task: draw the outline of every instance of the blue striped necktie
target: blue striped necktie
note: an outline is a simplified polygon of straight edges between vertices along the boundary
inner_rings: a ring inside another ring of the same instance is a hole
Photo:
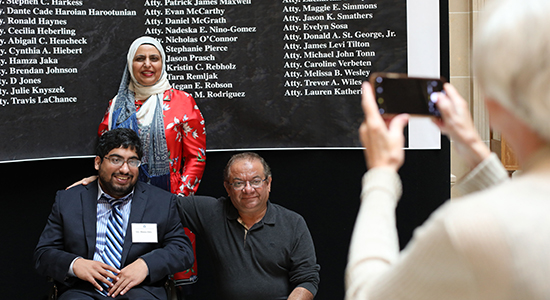
[[[125,233],[123,227],[123,217],[119,207],[128,197],[117,199],[115,199],[105,194],[101,196],[110,202],[112,209],[107,223],[106,242],[102,257],[103,258],[103,262],[120,270],[121,268],[121,259]],[[108,286],[101,282],[98,283],[104,288],[100,293],[106,296],[107,292]]]

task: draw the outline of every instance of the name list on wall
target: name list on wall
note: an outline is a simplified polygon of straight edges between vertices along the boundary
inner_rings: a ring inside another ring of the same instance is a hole
[[[329,111],[333,119],[341,118],[355,124],[360,115],[345,116],[346,111],[355,111],[361,83],[374,71],[406,71],[406,17],[405,0],[377,1],[351,0],[285,0],[271,1],[249,0],[147,0],[143,1],[27,0],[0,0],[0,114],[3,120],[1,136],[11,142],[2,145],[4,156],[0,160],[92,154],[95,132],[109,100],[116,94],[125,62],[126,51],[133,40],[143,34],[157,38],[164,45],[168,78],[174,88],[189,92],[196,100],[207,121],[210,149],[253,147],[301,147],[331,145],[354,146],[359,142],[354,138],[341,138],[328,142],[322,140],[338,134],[343,129],[329,125],[323,136],[310,132],[320,125],[311,118],[319,117],[319,111]]]
[[[246,97],[246,92],[243,86],[238,92],[233,90],[236,85],[230,81],[225,82],[219,79],[230,76],[237,70],[237,63],[226,55],[236,50],[235,45],[242,44],[243,37],[257,32],[256,26],[242,26],[230,21],[231,19],[238,18],[242,6],[252,6],[252,0],[237,1],[233,0],[175,0],[173,1],[145,1],[146,28],[145,34],[156,37],[164,44],[167,57],[167,64],[168,78],[173,84],[174,88],[191,92],[197,100],[204,98],[222,98],[229,99]]]
[[[92,8],[83,8],[83,1],[59,0],[1,0],[5,6],[0,12],[5,17],[0,20],[0,45],[4,48],[0,49],[0,76],[0,96],[0,105],[4,107],[11,105],[57,104],[78,103],[78,95],[67,92],[65,77],[70,76],[79,76],[79,67],[72,62],[86,59],[90,54],[88,50],[90,41],[78,26],[75,17],[88,19],[91,24],[95,18],[109,17],[135,17],[139,14],[134,10],[125,9],[121,10]]]
[[[280,67],[280,80],[283,84],[285,97],[348,95],[359,95],[361,82],[371,73],[376,52],[371,44],[398,37],[395,31],[390,28],[381,31],[363,30],[376,16],[379,4],[375,2],[331,0],[281,0],[279,7],[275,6],[267,13],[281,16],[279,21],[282,45],[279,49],[284,62]],[[257,39],[261,31],[253,21],[246,25],[239,21],[243,11],[250,11],[249,7],[255,4],[252,0],[204,0],[156,1],[145,1],[145,34],[157,37],[164,44],[167,55],[168,79],[173,82],[175,88],[192,92],[196,99],[207,98],[244,98],[251,87],[245,88],[232,80],[225,82],[220,78],[236,79],[236,77],[223,75],[238,72],[239,62],[246,63],[246,59],[235,57],[236,61],[229,59],[227,54],[239,50],[252,39]]]
[[[339,0],[321,1],[321,4],[306,0],[301,6],[299,1],[282,1],[293,4],[285,4],[283,10],[284,14],[283,21],[284,60],[285,97],[348,95],[360,95],[360,84],[369,76],[372,66],[372,60],[376,55],[376,51],[371,50],[371,42],[384,37],[382,32],[363,31],[359,30],[351,31],[350,23],[357,22],[368,22],[373,19],[378,7],[378,3],[365,3],[353,4]],[[391,38],[395,37],[395,32],[388,31],[387,37]]]

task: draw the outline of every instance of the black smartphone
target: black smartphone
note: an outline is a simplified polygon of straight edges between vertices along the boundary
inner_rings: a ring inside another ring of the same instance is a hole
[[[415,115],[436,117],[437,118],[441,117],[440,113],[435,104],[437,101],[437,93],[443,91],[443,85],[445,81],[441,78],[438,79],[428,78],[408,77],[407,74],[395,73],[373,73],[370,77],[370,82],[374,91],[375,98],[377,102],[381,114],[394,115],[404,113]]]

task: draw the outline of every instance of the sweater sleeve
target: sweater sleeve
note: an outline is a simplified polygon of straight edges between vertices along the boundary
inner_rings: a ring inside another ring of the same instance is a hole
[[[460,195],[466,195],[478,191],[483,190],[503,182],[509,180],[508,174],[495,153],[493,153],[462,178],[460,180],[453,188],[458,191]]]
[[[401,195],[401,182],[397,173],[391,170],[382,168],[372,168],[363,177],[363,187],[361,195],[362,201],[352,236],[348,258],[348,263],[346,271],[346,300],[359,299],[367,299],[365,293],[371,288],[374,279],[390,268],[391,264],[395,262],[399,254],[397,231],[395,225],[395,210],[398,200]]]

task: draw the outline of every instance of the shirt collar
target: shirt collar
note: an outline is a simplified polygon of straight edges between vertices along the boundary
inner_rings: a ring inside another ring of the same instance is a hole
[[[271,204],[269,200],[268,200],[267,204],[267,208],[266,213],[263,219],[263,222],[266,224],[275,224],[276,216],[275,210],[273,205]]]
[[[267,207],[266,212],[264,216],[261,221],[257,223],[263,222],[265,224],[275,224],[276,216],[276,214],[273,206],[269,200],[267,202]],[[227,213],[227,218],[230,220],[237,220],[240,216],[237,209],[234,207],[230,199],[226,197]]]
[[[98,188],[97,200],[98,202],[101,198],[103,194],[108,195],[108,194],[103,191],[99,182],[99,180],[97,180]],[[133,192],[134,194],[135,187],[134,187],[131,192],[126,195],[120,199],[124,199],[124,202],[128,202],[127,201],[132,199],[133,197]]]

